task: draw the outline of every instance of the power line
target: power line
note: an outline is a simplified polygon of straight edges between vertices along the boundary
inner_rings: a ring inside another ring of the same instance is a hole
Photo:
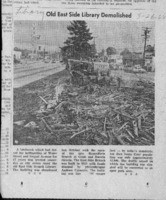
[[[143,35],[140,35],[143,37],[144,41],[144,45],[143,58],[143,67],[145,64],[145,53],[146,49],[147,41],[150,37],[150,35],[151,29],[147,27],[143,27]]]

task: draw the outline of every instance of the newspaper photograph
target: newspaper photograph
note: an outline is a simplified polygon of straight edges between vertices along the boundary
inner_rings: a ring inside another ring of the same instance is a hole
[[[75,199],[162,200],[166,198],[165,188],[166,184],[166,160],[165,156],[166,148],[166,137],[165,132],[166,112],[165,108],[166,102],[166,58],[165,54],[166,44],[166,23],[165,4],[164,0],[47,0],[8,1],[3,0],[2,4],[2,102],[1,115],[2,119],[1,136],[1,194],[3,198],[36,198]]]
[[[155,136],[154,129],[154,84],[155,62],[155,26],[154,22],[124,22],[72,21],[45,21],[41,22],[29,21],[14,21],[14,28],[15,32],[14,39],[14,102],[13,141],[14,145],[153,145]]]

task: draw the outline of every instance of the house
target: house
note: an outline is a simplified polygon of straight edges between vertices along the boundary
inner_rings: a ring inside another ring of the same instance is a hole
[[[21,59],[22,53],[21,51],[14,51],[14,59],[19,60]]]
[[[141,52],[134,52],[133,51],[132,56],[133,65],[141,65],[142,67],[143,63],[143,53]]]
[[[155,70],[155,57],[156,56],[152,57],[152,63],[151,61],[152,70],[150,71],[154,72]]]
[[[35,53],[31,53],[27,56],[32,60],[36,60],[38,57],[39,56]]]
[[[130,52],[126,52],[122,54],[120,55],[122,55],[123,65],[127,67],[132,67],[133,65],[132,53]]]
[[[38,52],[42,52],[45,51],[45,45],[37,45],[36,51]]]
[[[147,52],[146,50],[145,55],[145,67],[147,71],[154,71],[155,70],[155,66],[154,59],[155,61],[154,53],[152,52]]]
[[[123,57],[121,55],[117,54],[112,54],[114,55],[109,55],[108,57],[108,61],[110,65],[114,68],[118,69],[122,67],[123,65]]]
[[[146,56],[145,61],[145,67],[147,71],[155,71],[155,57],[154,56],[151,58],[147,58]]]
[[[108,57],[108,61],[109,63],[113,63],[117,65],[119,65],[123,64],[122,56],[117,54],[112,54],[114,55],[109,55]]]
[[[154,57],[154,53],[152,52],[150,52],[146,51],[145,54],[145,58],[149,59],[153,59],[151,58]]]

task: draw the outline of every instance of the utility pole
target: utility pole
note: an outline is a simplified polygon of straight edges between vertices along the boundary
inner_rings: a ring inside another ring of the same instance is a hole
[[[36,25],[37,24],[33,23],[32,28],[31,41],[33,48],[33,52],[37,54],[38,52],[37,48],[38,40],[39,40],[41,35],[37,35],[36,32]]]
[[[95,36],[93,37],[94,41],[94,45],[96,45],[95,40],[95,39],[99,37]]]
[[[35,53],[36,49],[35,41],[36,29],[36,25],[37,24],[33,23],[32,28],[31,41],[33,48],[33,53]]]
[[[95,36],[93,37],[94,41],[94,48],[95,54],[97,53],[96,48],[96,43],[95,39],[99,37],[97,36]],[[95,56],[96,56],[97,55],[95,55]]]
[[[46,51],[45,53],[46,49],[46,35],[44,35],[44,55],[43,56],[45,61],[45,57]]]
[[[145,64],[145,55],[147,42],[150,36],[149,34],[151,30],[149,29],[151,28],[145,27],[147,28],[143,28],[143,35],[140,36],[142,36],[144,40],[144,44],[143,57],[143,68]]]

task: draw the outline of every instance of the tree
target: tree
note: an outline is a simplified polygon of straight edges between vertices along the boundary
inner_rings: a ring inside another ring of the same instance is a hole
[[[21,49],[17,47],[14,47],[14,51],[20,51]]]
[[[120,55],[124,56],[123,57],[123,64],[126,64],[132,61],[132,54],[126,47],[121,53]]]
[[[70,35],[66,41],[63,43],[66,45],[61,48],[63,58],[65,59],[72,58],[76,59],[85,58],[91,57],[93,53],[92,48],[94,48],[91,44],[90,46],[89,41],[93,39],[92,34],[88,28],[87,27],[87,23],[84,21],[72,21],[70,25],[66,28],[68,29]]]
[[[90,57],[94,57],[97,53],[96,46],[97,45],[93,44],[91,46],[91,53]]]
[[[120,54],[123,56],[124,56],[131,53],[126,47]]]
[[[105,53],[105,50],[103,48],[100,53],[99,51],[99,57],[103,57]]]
[[[112,47],[109,47],[106,49],[107,55],[111,55],[116,54],[116,49]]]

